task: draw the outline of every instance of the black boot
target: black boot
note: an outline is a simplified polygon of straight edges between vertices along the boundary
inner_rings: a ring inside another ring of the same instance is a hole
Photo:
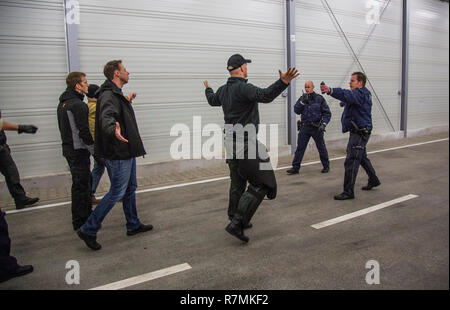
[[[369,181],[367,185],[367,186],[362,187],[362,190],[366,190],[366,191],[370,190],[374,187],[376,187],[380,185],[382,183],[378,180],[374,181],[376,182],[371,182]]]
[[[243,229],[240,223],[235,223],[237,222],[233,221],[225,228],[226,231],[237,238],[246,243],[250,240],[249,239],[248,237],[244,235]]]

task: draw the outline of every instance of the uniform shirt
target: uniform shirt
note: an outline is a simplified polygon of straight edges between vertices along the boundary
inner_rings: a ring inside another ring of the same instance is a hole
[[[323,96],[322,96],[314,92],[308,95],[305,94],[300,97],[294,107],[294,112],[299,115],[301,115],[301,121],[304,123],[323,123],[326,125],[328,124],[331,118],[331,112]]]

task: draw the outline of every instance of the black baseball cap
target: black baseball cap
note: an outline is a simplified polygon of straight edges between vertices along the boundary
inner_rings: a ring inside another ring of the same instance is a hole
[[[228,71],[232,71],[242,66],[243,64],[247,63],[251,63],[251,60],[249,59],[245,59],[242,55],[238,54],[233,54],[228,60],[227,65],[227,69]]]

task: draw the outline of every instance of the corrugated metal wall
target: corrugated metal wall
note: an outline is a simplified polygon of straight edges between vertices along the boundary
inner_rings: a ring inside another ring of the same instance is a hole
[[[110,59],[122,59],[130,75],[129,83],[126,87],[127,91],[135,91],[139,94],[133,104],[137,117],[140,130],[148,155],[143,159],[139,159],[140,163],[172,160],[169,152],[171,143],[177,138],[169,136],[172,126],[177,123],[184,123],[193,129],[193,116],[201,116],[203,126],[209,123],[216,123],[223,127],[223,109],[210,107],[205,100],[203,80],[207,80],[215,90],[227,81],[228,75],[226,64],[228,57],[235,53],[241,53],[254,62],[248,66],[250,82],[264,88],[279,78],[277,68],[283,68],[285,61],[284,48],[284,1],[196,0],[170,1],[164,0],[123,2],[119,1],[90,0],[80,1],[81,11],[81,22],[79,28],[79,47],[81,70],[88,73],[88,82],[101,83],[104,79],[102,72],[103,65]],[[285,98],[279,97],[273,104],[262,106],[260,110],[262,122],[280,124],[279,133],[281,143],[285,144]]]
[[[240,53],[254,61],[249,66],[249,81],[257,86],[266,87],[278,78],[277,68],[285,68],[285,0],[209,0],[174,0],[128,1],[82,0],[78,42],[81,70],[87,73],[89,82],[101,84],[104,79],[102,72],[104,64],[110,59],[122,59],[131,74],[125,92],[136,91],[139,97],[133,102],[140,129],[149,156],[139,162],[170,161],[169,148],[175,138],[168,134],[175,123],[184,123],[192,129],[193,116],[201,116],[203,125],[210,123],[223,124],[222,109],[209,107],[206,103],[202,81],[207,79],[215,90],[227,80],[226,61],[231,54]],[[9,142],[22,177],[68,172],[66,161],[62,156],[56,118],[56,109],[59,95],[65,88],[65,79],[67,67],[62,0],[12,0],[0,2],[0,89],[2,96],[0,103],[4,118],[14,123],[34,123],[40,128],[37,135],[18,135],[12,132],[8,133]],[[301,74],[296,82],[298,98],[306,80],[313,80],[319,92],[319,82],[323,80],[330,85],[348,88],[349,73],[359,69],[332,16],[332,12],[368,75],[379,101],[375,97],[373,112],[376,133],[393,131],[382,111],[383,106],[395,130],[399,130],[401,66],[401,0],[328,0],[330,11],[323,0],[296,0],[296,62]],[[409,128],[419,128],[448,123],[448,4],[435,0],[420,1],[411,0]],[[286,144],[286,117],[285,98],[280,96],[270,105],[260,105],[261,122],[279,124],[279,143]],[[340,122],[341,109],[336,101],[326,97],[333,112],[332,121],[327,130],[326,139],[342,138]],[[384,9],[378,25],[366,23],[370,3],[375,2]]]
[[[411,0],[410,5],[410,46],[409,77],[408,116],[408,129],[426,128],[431,126],[442,125],[448,125],[449,121],[449,93],[448,89],[449,77],[449,4],[435,0],[424,1],[420,0]]]
[[[15,161],[22,177],[28,176],[50,174],[66,171],[66,163],[61,154],[61,145],[56,115],[56,109],[59,95],[65,87],[65,78],[67,71],[63,6],[61,0],[49,0],[45,1],[0,1],[0,108],[2,112],[2,117],[11,122],[21,124],[35,124],[39,129],[36,135],[18,134],[14,132],[7,132],[8,140]]]
[[[355,71],[361,71],[361,67],[357,65],[351,49],[353,50],[371,82],[373,87],[366,85],[373,94],[373,111],[374,133],[381,133],[393,131],[390,121],[395,130],[399,130],[400,118],[400,98],[399,94],[401,78],[401,15],[402,9],[400,0],[387,0],[377,2],[381,11],[379,24],[370,24],[365,20],[371,9],[365,6],[369,1],[361,0],[337,0],[327,1],[303,0],[296,3],[296,63],[303,73],[301,77],[297,79],[297,95],[300,96],[305,82],[311,79],[315,84],[317,93],[320,93],[320,82],[324,81],[332,87],[340,87],[349,89],[350,74]],[[339,101],[325,95],[327,101],[332,112],[332,119],[327,128],[326,139],[334,139],[342,137],[340,118],[343,110],[339,105]],[[383,113],[382,108],[386,111],[387,116]]]

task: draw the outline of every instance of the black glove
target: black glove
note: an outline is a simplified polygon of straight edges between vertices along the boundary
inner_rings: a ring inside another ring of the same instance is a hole
[[[327,130],[325,130],[326,124],[322,123],[318,128],[321,133],[323,133]]]
[[[299,131],[301,127],[301,121],[299,120],[297,120],[297,130]]]
[[[303,94],[301,97],[301,102],[304,104],[308,104],[309,96],[309,94]]]
[[[18,125],[18,133],[21,134],[23,132],[32,134],[37,133],[35,132],[39,129],[36,126],[32,125]]]

